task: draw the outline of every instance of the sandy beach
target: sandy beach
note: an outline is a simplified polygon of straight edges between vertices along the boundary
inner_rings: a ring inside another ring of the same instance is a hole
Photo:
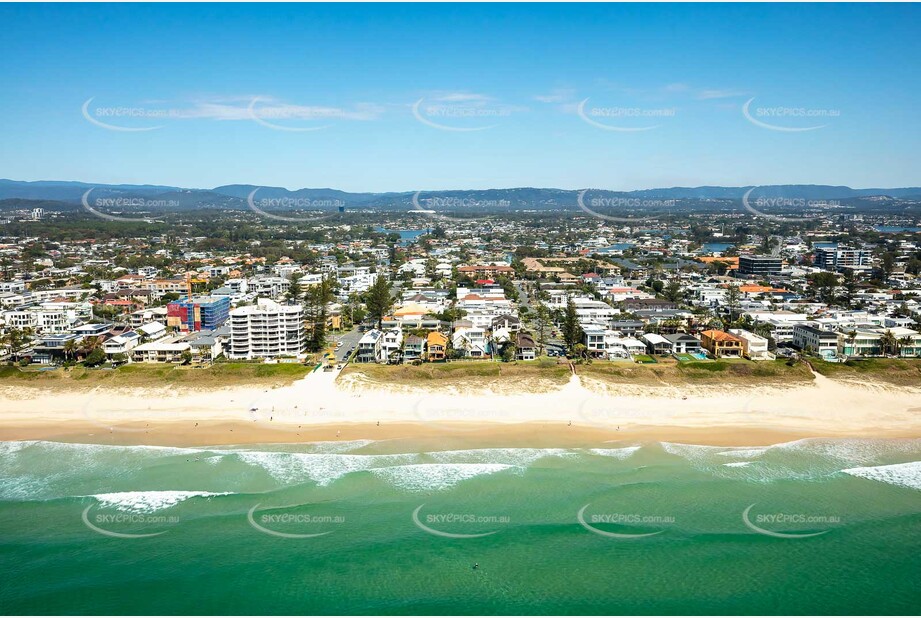
[[[3,387],[0,393],[0,437],[4,440],[41,439],[171,445],[238,444],[363,439],[396,440],[407,438],[432,441],[445,438],[475,446],[582,446],[614,440],[662,440],[724,445],[768,444],[806,437],[921,437],[921,390],[878,385],[841,383],[816,374],[813,384],[790,387],[647,387],[636,385],[610,385],[574,375],[564,387],[547,392],[406,388],[396,389],[318,371],[288,386],[275,388],[247,387],[212,390],[153,389],[65,391],[45,392],[40,389]]]

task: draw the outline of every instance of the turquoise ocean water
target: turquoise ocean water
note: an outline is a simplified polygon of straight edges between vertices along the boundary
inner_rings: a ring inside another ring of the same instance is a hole
[[[0,613],[69,614],[916,614],[921,608],[921,440],[812,440],[763,447],[709,447],[663,443],[611,443],[597,449],[450,449],[451,443],[425,444],[402,441],[363,441],[184,449],[33,442],[0,442]]]

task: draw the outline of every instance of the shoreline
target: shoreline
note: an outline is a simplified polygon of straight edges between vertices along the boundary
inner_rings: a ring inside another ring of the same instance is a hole
[[[376,442],[449,445],[453,448],[602,448],[615,442],[634,445],[656,442],[670,442],[710,446],[766,446],[810,438],[834,439],[864,437],[879,439],[897,439],[921,437],[918,432],[876,432],[869,434],[793,431],[753,427],[723,428],[672,426],[623,426],[620,430],[553,422],[470,426],[457,423],[428,424],[410,423],[311,425],[301,428],[283,423],[276,429],[230,421],[173,422],[120,424],[108,429],[89,423],[75,422],[62,423],[5,424],[0,431],[3,441],[47,441],[134,446],[193,447],[269,444],[286,444],[366,440]]]
[[[806,438],[921,438],[921,389],[885,385],[841,383],[816,374],[812,383],[783,386],[709,386],[606,384],[574,375],[564,386],[550,391],[492,391],[482,388],[421,389],[385,388],[335,380],[338,375],[320,372],[280,387],[253,386],[185,392],[170,388],[96,389],[78,392],[37,392],[7,388],[0,390],[0,441],[32,439],[174,446],[311,442],[333,440],[380,440],[457,443],[475,446],[599,446],[607,442],[638,442],[661,441],[726,446],[758,446]]]

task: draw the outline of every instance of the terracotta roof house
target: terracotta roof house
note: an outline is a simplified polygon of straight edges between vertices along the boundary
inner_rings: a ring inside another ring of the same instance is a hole
[[[426,358],[430,362],[444,361],[446,357],[447,345],[447,337],[441,333],[435,331],[428,333],[426,342],[427,350],[427,354]]]
[[[739,337],[724,331],[714,329],[701,332],[701,346],[717,358],[726,357],[743,357],[744,343],[743,339]]]

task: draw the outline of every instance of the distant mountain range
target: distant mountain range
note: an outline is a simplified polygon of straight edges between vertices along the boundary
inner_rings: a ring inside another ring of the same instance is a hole
[[[270,200],[272,210],[287,210],[334,209],[340,206],[369,209],[407,209],[415,207],[457,211],[484,209],[574,209],[580,191],[545,188],[522,188],[475,190],[453,190],[391,193],[353,193],[327,188],[305,188],[292,191],[284,188],[240,184],[219,186],[212,189],[196,189],[162,185],[100,184],[66,181],[37,181],[31,182],[0,179],[0,198],[7,209],[15,207],[20,200],[60,202],[64,205],[78,205],[88,190],[90,203],[101,199],[145,202],[119,207],[124,210],[150,210],[179,211],[206,208],[242,209],[247,207],[246,201],[255,190],[254,201]],[[855,189],[844,186],[816,185],[768,185],[757,187],[754,196],[769,198],[782,197],[810,200],[840,200],[866,198],[921,199],[921,187]],[[739,187],[704,186],[661,188],[627,191],[591,190],[589,195],[628,198],[699,201],[714,200],[740,200],[753,186]]]

